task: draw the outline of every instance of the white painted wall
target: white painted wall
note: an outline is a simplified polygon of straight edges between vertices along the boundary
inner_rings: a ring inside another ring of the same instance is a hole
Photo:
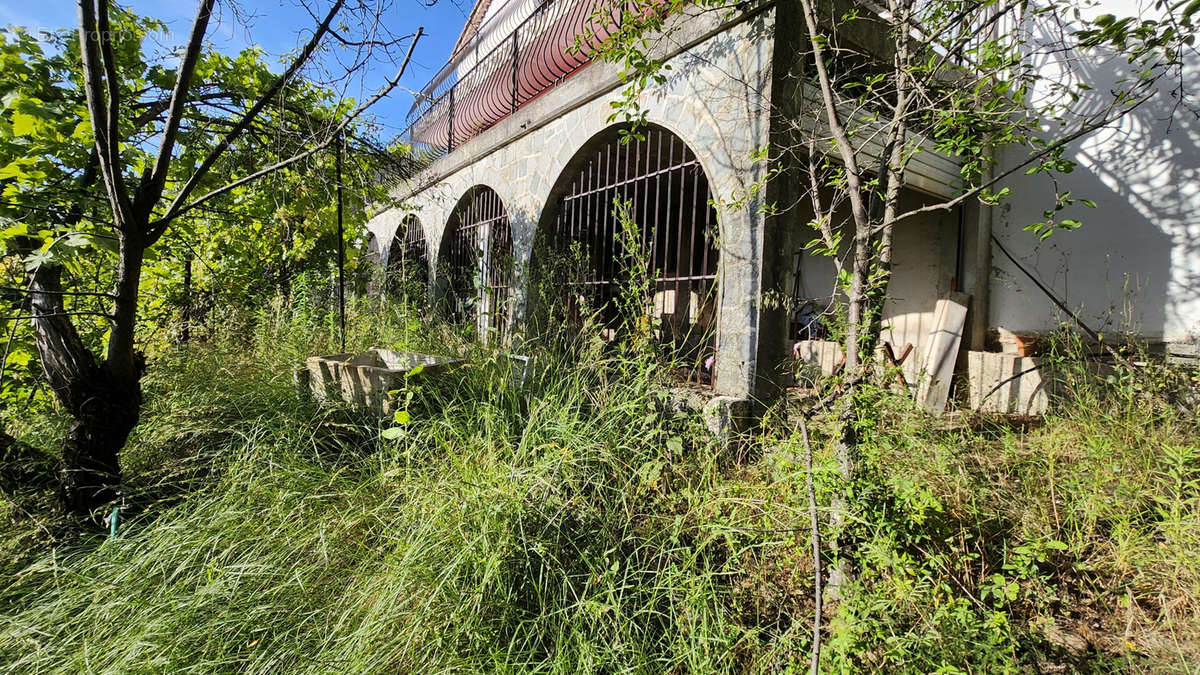
[[[995,233],[1007,249],[1097,329],[1107,332],[1130,330],[1152,339],[1185,340],[1200,334],[1200,119],[1177,103],[1178,80],[1162,82],[1156,97],[1111,127],[1073,144],[1067,156],[1078,164],[1073,173],[1057,176],[1060,192],[1070,190],[1073,196],[1096,201],[1098,209],[1074,206],[1060,216],[1084,222],[1078,231],[1059,231],[1044,242],[1022,228],[1043,219],[1042,212],[1054,205],[1053,185],[1043,173],[1028,178],[1021,173],[1004,183],[1013,190],[1013,198],[996,211]],[[994,250],[990,325],[1016,331],[1047,331],[1066,320],[1024,274],[1009,262],[999,250]],[[1098,92],[1083,105],[1103,105],[1109,89],[1128,73],[1124,60],[1096,54],[1076,63],[1048,62],[1038,64],[1041,72],[1059,82],[1071,79],[1086,82]],[[1123,16],[1140,12],[1138,4],[1130,0],[1103,0],[1084,17],[1108,13]],[[1200,56],[1187,55],[1182,86],[1196,104],[1200,77]],[[1002,166],[1011,166],[1023,153],[1012,152],[1001,158]]]
[[[882,339],[892,345],[898,357],[908,344],[913,345],[913,352],[903,363],[909,381],[915,381],[934,326],[936,302],[950,292],[956,272],[957,210],[947,212],[935,211],[911,218],[898,227],[894,235],[893,264],[888,298],[885,304]],[[836,270],[831,259],[804,253],[800,261],[798,285],[794,274],[787,274],[785,288],[797,290],[800,299],[813,301],[821,308],[832,307],[831,297],[835,290]],[[787,244],[789,253],[802,250],[815,236],[814,231],[805,224],[811,217],[810,212],[801,207],[793,217],[793,228]],[[930,199],[912,190],[907,190],[901,194],[901,210],[913,209],[929,203]],[[838,220],[845,222],[851,216],[844,212]],[[848,228],[846,240],[852,236]]]

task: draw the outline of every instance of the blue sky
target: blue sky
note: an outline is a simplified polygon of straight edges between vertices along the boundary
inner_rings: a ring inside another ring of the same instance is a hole
[[[419,90],[446,61],[473,4],[473,0],[438,0],[430,7],[420,0],[389,0],[384,20],[391,32],[398,35],[415,32],[418,26],[424,26],[426,34],[419,43],[408,71],[397,89],[374,108],[377,119],[385,128],[385,135],[396,134],[405,127],[404,118],[412,103],[411,90]],[[241,0],[235,5],[244,17],[241,22],[234,20],[228,0],[218,0],[218,15],[209,27],[209,39],[221,51],[235,52],[249,45],[258,45],[273,57],[293,49],[306,40],[314,23],[300,0]],[[76,3],[71,0],[0,0],[0,25],[21,25],[37,30],[50,30],[75,26],[77,21]],[[163,20],[171,32],[163,41],[178,44],[189,29],[196,10],[196,0],[124,0],[123,4],[137,13]],[[368,74],[361,85],[367,90],[379,85],[395,73],[398,64],[380,64]],[[329,9],[330,0],[306,0],[320,16]],[[352,89],[347,93],[360,99],[367,93],[361,89]]]

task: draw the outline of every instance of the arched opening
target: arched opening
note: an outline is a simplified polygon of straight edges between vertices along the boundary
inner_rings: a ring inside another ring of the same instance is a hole
[[[394,297],[411,299],[420,303],[426,296],[428,284],[428,256],[425,235],[420,222],[415,215],[409,214],[403,219],[392,240],[388,252],[386,276],[387,292]]]
[[[707,178],[693,151],[678,137],[663,127],[651,125],[639,128],[622,143],[627,127],[612,127],[597,135],[580,150],[561,175],[549,202],[554,206],[543,215],[537,244],[534,300],[538,314],[558,320],[580,322],[586,315],[597,318],[606,340],[618,339],[623,331],[648,329],[665,354],[684,366],[688,379],[711,384],[716,329],[717,221]]]
[[[512,254],[512,239],[508,213],[498,194],[487,186],[478,185],[471,188],[458,203],[446,225],[438,255],[439,305],[451,320],[461,322],[482,318],[478,325],[502,333],[507,329],[511,304]]]

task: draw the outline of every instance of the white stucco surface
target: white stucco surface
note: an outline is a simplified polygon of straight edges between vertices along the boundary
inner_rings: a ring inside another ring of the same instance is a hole
[[[1043,211],[1054,207],[1054,183],[1043,174],[1024,176],[1022,171],[1004,182],[1015,196],[996,212],[995,233],[1008,250],[1084,319],[1103,332],[1134,332],[1151,339],[1174,341],[1193,339],[1200,333],[1200,121],[1194,114],[1196,87],[1200,82],[1200,57],[1194,51],[1186,55],[1181,79],[1173,76],[1162,79],[1153,98],[1110,126],[1071,145],[1067,157],[1078,164],[1072,173],[1054,175],[1059,193],[1070,191],[1072,197],[1095,201],[1097,209],[1075,204],[1057,216],[1081,220],[1084,226],[1075,231],[1057,231],[1044,242],[1023,227],[1044,219]],[[994,250],[990,325],[1018,332],[1048,331],[1067,319],[999,249]],[[1111,100],[1110,89],[1123,86],[1129,70],[1124,60],[1096,52],[1068,63],[1060,59],[1039,64],[1040,72],[1054,82],[1080,81],[1093,88],[1075,108],[1094,112]],[[1136,2],[1106,0],[1087,12],[1093,16],[1108,12],[1122,17],[1141,11]],[[1020,161],[1024,153],[1011,152],[1001,160],[1004,168]],[[1191,96],[1181,102],[1180,89]]]

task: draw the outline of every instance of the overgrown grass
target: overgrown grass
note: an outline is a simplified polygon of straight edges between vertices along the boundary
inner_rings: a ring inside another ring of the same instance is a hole
[[[834,621],[833,645],[838,654],[872,667],[909,670],[986,670],[1200,672],[1200,433],[1196,410],[1188,408],[1197,373],[1151,365],[1098,378],[1095,367],[1069,344],[1049,360],[1069,399],[1057,401],[1044,420],[1018,424],[967,415],[952,423],[934,423],[902,399],[873,391],[877,426],[865,445],[854,490],[857,521],[851,527],[855,562],[861,573]]]
[[[505,358],[456,334],[365,303],[352,311],[348,348],[383,344],[466,357],[464,368],[441,378],[413,378],[412,422],[398,441],[380,439],[381,422],[352,410],[314,407],[293,395],[290,370],[304,355],[337,351],[329,316],[281,301],[250,319],[231,318],[206,343],[159,355],[150,372],[144,421],[125,456],[127,514],[118,537],[70,534],[52,517],[29,507],[28,495],[0,495],[6,558],[0,561],[0,668],[13,672],[798,672],[806,670],[812,607],[807,505],[799,442],[785,422],[763,429],[736,451],[721,448],[694,414],[660,412],[662,373],[651,360],[585,343],[566,354],[525,345],[537,355],[535,376],[525,388],[514,387]],[[1139,384],[1088,389],[1038,427],[1021,428],[986,422],[934,425],[886,392],[870,393],[879,419],[861,460],[848,539],[858,574],[830,618],[823,666],[830,671],[1195,670],[1200,632],[1200,453],[1194,421]],[[822,505],[840,488],[827,444],[818,442],[816,476]],[[45,445],[55,429],[53,421],[26,424],[22,436]]]

